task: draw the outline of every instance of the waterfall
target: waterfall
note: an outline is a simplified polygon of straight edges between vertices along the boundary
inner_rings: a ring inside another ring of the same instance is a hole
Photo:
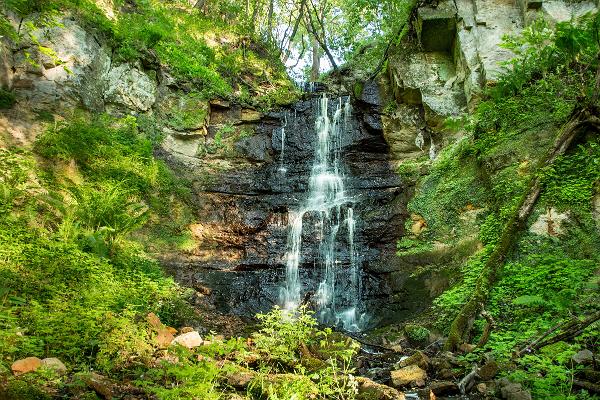
[[[286,310],[294,311],[302,302],[303,283],[300,279],[299,267],[303,259],[302,246],[303,218],[315,222],[315,237],[318,243],[317,256],[313,261],[320,279],[316,288],[307,286],[307,293],[314,292],[317,310],[317,317],[324,323],[341,326],[347,330],[360,330],[360,309],[360,272],[355,245],[356,219],[352,206],[354,201],[346,192],[340,159],[342,146],[342,135],[345,131],[352,111],[348,97],[345,102],[339,97],[331,119],[329,113],[329,99],[324,95],[318,101],[318,111],[315,123],[316,142],[314,159],[308,183],[307,197],[300,204],[298,210],[289,210],[288,221],[288,233],[285,258],[286,266],[286,276],[285,285],[281,290],[281,302]],[[342,243],[340,234],[345,229],[347,233],[347,243]]]
[[[280,161],[280,165],[277,171],[284,175],[287,171],[286,167],[284,166],[285,152],[285,130],[287,126],[288,121],[287,117],[287,113],[288,112],[284,113],[284,122],[281,128],[280,127],[281,135],[281,142]]]

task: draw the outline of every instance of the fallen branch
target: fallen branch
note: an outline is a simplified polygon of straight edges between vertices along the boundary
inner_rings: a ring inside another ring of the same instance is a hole
[[[486,320],[486,324],[484,327],[482,335],[479,341],[476,346],[476,348],[480,348],[484,346],[488,342],[491,332],[495,327],[495,322],[492,316],[484,308],[483,310],[483,305],[481,305],[482,311],[480,315]]]
[[[598,384],[586,381],[579,380],[575,379],[574,381],[573,379],[573,386],[575,386],[593,393],[600,393],[600,384]]]
[[[519,352],[518,355],[522,354],[526,351],[531,352],[543,347],[559,342],[575,338],[583,332],[587,327],[600,319],[600,310],[583,321],[573,320],[564,326],[561,333],[545,340],[541,340],[549,334],[543,334],[542,338],[538,339],[524,349]]]
[[[470,391],[474,385],[475,381],[475,380],[478,376],[478,368],[477,364],[473,364],[473,366],[471,372],[461,379],[458,385],[459,388],[462,395],[464,395]]]

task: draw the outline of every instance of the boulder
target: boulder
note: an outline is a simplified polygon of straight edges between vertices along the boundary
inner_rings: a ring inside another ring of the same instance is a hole
[[[499,369],[499,367],[496,361],[492,360],[490,360],[481,367],[478,372],[479,377],[484,381],[492,380],[497,374]]]
[[[191,332],[184,333],[174,338],[171,344],[178,344],[191,349],[202,345],[203,341],[198,332],[193,331]]]
[[[439,382],[434,382],[429,385],[430,390],[437,396],[459,394],[459,389],[456,383],[449,381],[437,381]]]
[[[46,358],[41,361],[42,362],[42,366],[46,368],[54,371],[60,375],[64,375],[67,371],[67,369],[63,362],[57,358]]]
[[[594,360],[594,354],[589,350],[588,349],[584,349],[572,356],[572,360],[577,364],[592,364]]]
[[[42,360],[36,357],[29,357],[15,361],[11,366],[11,369],[14,375],[18,376],[24,374],[35,371],[42,366]]]
[[[257,373],[249,370],[245,371],[241,370],[243,371],[238,371],[226,374],[226,378],[227,384],[238,390],[242,390],[246,389],[249,384],[257,375]]]
[[[520,383],[510,382],[508,379],[504,378],[499,381],[500,391],[502,399],[509,400],[532,400],[531,394],[528,390],[524,389]]]
[[[84,382],[99,395],[103,398],[107,400],[112,399],[115,395],[114,385],[112,383],[109,379],[99,374],[93,372],[84,378]]]
[[[382,384],[377,383],[370,379],[365,377],[357,377],[356,380],[358,384],[358,393],[357,400],[405,400],[404,394],[393,388]]]
[[[414,354],[400,361],[396,364],[396,368],[402,368],[411,365],[416,365],[423,370],[427,370],[429,367],[429,358],[424,353],[420,351],[416,351]]]
[[[156,335],[154,338],[155,343],[157,344],[159,348],[165,348],[169,346],[174,339],[173,332],[167,327],[163,324],[161,322],[157,315],[153,313],[149,313],[146,319],[152,330]]]
[[[423,386],[427,377],[427,373],[417,365],[410,365],[391,372],[391,378],[393,386],[397,387],[412,386]]]

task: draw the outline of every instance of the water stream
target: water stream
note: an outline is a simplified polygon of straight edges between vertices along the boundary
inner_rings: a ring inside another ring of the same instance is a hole
[[[316,142],[314,158],[308,182],[308,191],[297,209],[290,209],[288,217],[288,233],[285,257],[286,270],[285,283],[280,290],[280,301],[284,309],[292,311],[296,309],[310,297],[317,308],[317,316],[320,321],[329,325],[339,326],[348,331],[359,331],[365,319],[360,300],[361,294],[361,273],[355,246],[355,237],[357,225],[357,218],[354,213],[354,200],[346,189],[341,157],[343,134],[347,132],[351,109],[349,98],[338,98],[334,100],[330,111],[330,99],[324,95],[317,99],[317,114],[315,124]],[[314,259],[309,259],[302,244],[303,231],[308,223],[312,223],[318,246]],[[317,287],[307,287],[308,282],[301,282],[299,268],[312,264],[319,279]],[[279,171],[285,171],[284,156],[284,148],[286,119],[281,130],[282,146]],[[343,234],[348,235],[342,240]]]

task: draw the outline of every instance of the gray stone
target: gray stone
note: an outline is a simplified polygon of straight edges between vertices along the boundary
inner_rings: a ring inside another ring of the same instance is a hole
[[[503,399],[508,400],[531,400],[532,398],[530,392],[522,387],[522,385],[518,383],[514,383],[509,381],[505,378],[499,381],[501,387],[500,392]]]
[[[572,360],[577,364],[592,364],[594,359],[594,355],[590,350],[586,349],[584,349],[572,356]]]
[[[150,79],[147,75],[138,69],[128,64],[122,64],[111,69],[107,76],[107,89],[105,93],[105,98],[106,102],[115,104],[139,111],[148,111],[156,101],[156,83]]]
[[[61,375],[66,373],[67,369],[63,362],[56,358],[44,358],[46,359],[42,359],[41,364],[42,362],[42,367],[52,370]]]

